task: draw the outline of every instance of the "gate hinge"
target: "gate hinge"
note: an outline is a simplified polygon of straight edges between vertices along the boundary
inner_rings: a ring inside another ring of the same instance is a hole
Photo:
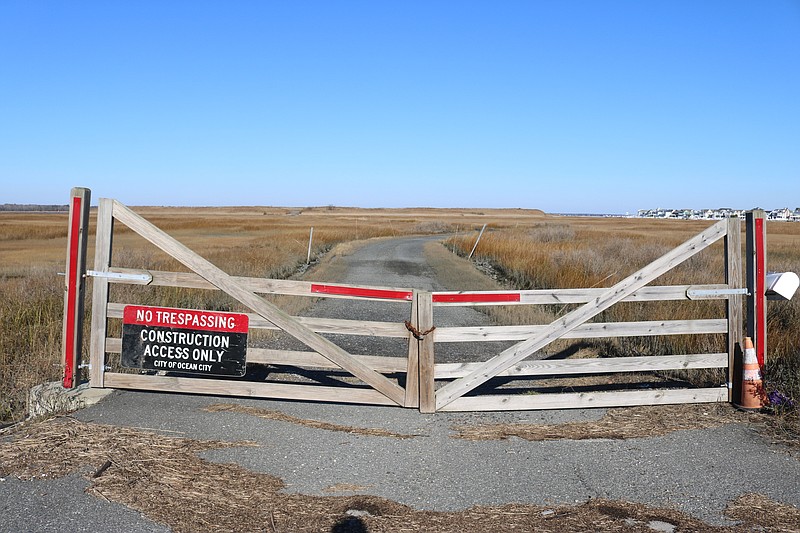
[[[86,363],[79,365],[78,368],[83,369],[83,368],[91,370],[92,366],[90,363]],[[104,366],[104,370],[107,371],[111,371],[111,366],[105,365]]]

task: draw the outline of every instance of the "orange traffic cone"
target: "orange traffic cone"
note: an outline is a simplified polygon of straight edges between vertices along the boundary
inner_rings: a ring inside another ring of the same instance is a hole
[[[744,350],[741,395],[741,400],[738,407],[747,410],[758,410],[762,408],[764,404],[763,399],[764,393],[762,377],[755,350],[751,337],[745,337],[744,342]]]

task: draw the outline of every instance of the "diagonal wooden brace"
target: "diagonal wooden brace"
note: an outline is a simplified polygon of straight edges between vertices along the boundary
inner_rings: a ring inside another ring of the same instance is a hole
[[[722,220],[610,288],[599,296],[550,324],[538,334],[509,348],[485,362],[471,373],[448,384],[436,391],[436,410],[440,409],[522,360],[546,346],[649,283],[661,275],[712,244],[726,235],[727,222]]]

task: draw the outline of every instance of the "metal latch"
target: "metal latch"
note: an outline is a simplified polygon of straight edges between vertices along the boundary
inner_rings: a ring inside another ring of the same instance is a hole
[[[104,272],[89,270],[86,271],[86,276],[104,278],[112,280],[126,281],[135,282],[143,284],[149,284],[153,279],[151,274],[147,273],[136,273]]]
[[[728,296],[739,295],[748,295],[747,288],[735,289],[695,289],[689,288],[686,292],[687,297],[691,300],[710,299],[715,299]]]

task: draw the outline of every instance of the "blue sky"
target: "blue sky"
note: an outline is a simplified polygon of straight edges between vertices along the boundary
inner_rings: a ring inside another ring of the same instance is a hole
[[[0,14],[0,203],[65,203],[71,186],[90,186],[94,197],[112,197],[131,205],[340,205],[370,207],[522,207],[557,212],[621,213],[655,207],[800,207],[800,0],[464,1],[308,1],[294,2],[242,1],[1,1]]]

